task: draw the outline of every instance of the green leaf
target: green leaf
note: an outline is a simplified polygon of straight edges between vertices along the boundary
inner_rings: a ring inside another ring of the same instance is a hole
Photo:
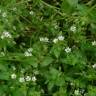
[[[63,0],[62,4],[61,5],[61,10],[66,13],[70,13],[73,12],[78,3],[78,0]]]
[[[43,63],[42,61],[41,66],[44,66],[42,67],[47,66],[53,62],[53,58],[48,56],[46,58],[45,56]]]
[[[66,89],[61,87],[60,88],[58,92],[57,90],[57,92],[52,95],[54,96],[68,96],[66,92]]]
[[[70,5],[74,7],[76,7],[78,3],[78,0],[66,0]],[[65,0],[64,0],[64,1],[65,1]]]
[[[49,82],[48,85],[48,90],[51,91],[54,86],[54,82]]]
[[[27,96],[41,96],[40,93],[40,92],[35,91],[31,91],[29,95]]]
[[[80,69],[83,68],[86,63],[86,58],[81,54],[82,53],[78,51],[74,51],[73,53],[67,55],[66,58],[62,59],[61,58],[61,62],[67,64],[72,65],[75,66],[73,65],[78,66],[76,67]]]
[[[57,58],[60,56],[62,48],[63,47],[58,44],[57,44],[53,46],[51,50],[51,53],[55,55],[56,59]]]
[[[0,89],[0,96],[3,96],[8,89],[8,86],[6,85],[0,85],[1,86]]]
[[[6,66],[5,62],[1,61],[0,64],[0,70],[5,71],[7,70],[7,66]]]
[[[35,87],[30,87],[32,88],[29,88],[27,96],[41,96],[41,92],[37,89],[36,91]],[[38,90],[38,91],[37,92],[37,90]]]
[[[81,16],[86,16],[88,12],[89,8],[85,5],[83,4],[78,4],[77,7],[77,11],[78,9]]]
[[[20,87],[22,88],[17,88],[14,90],[12,90],[12,96],[26,96],[27,92],[27,91],[25,87]]]
[[[31,56],[33,57],[26,58],[23,62],[33,66],[35,69],[38,65],[38,60],[35,56]]]
[[[53,85],[61,86],[61,83],[63,86],[64,82],[64,79],[63,82],[61,81],[63,78],[61,80],[61,72],[58,70],[54,68],[50,68],[50,69],[46,77],[47,79],[47,81],[46,81],[48,84],[48,90],[51,91],[51,89],[55,86]],[[60,83],[59,84],[59,82],[60,82]]]
[[[6,71],[4,72],[0,72],[0,80],[9,80],[10,74]]]
[[[88,96],[96,96],[96,87],[95,86],[93,87],[94,86],[89,86],[88,91]]]

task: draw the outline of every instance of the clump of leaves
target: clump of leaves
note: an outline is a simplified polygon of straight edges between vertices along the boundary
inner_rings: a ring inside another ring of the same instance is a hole
[[[1,0],[0,5],[0,62],[0,96],[57,96],[95,96],[96,94],[96,56],[96,27],[95,29],[96,23],[96,1],[94,0],[50,0],[10,0]]]

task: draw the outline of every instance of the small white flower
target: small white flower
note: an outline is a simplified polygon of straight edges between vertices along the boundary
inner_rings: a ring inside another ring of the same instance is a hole
[[[5,31],[4,31],[1,36],[1,39],[8,38],[12,38],[12,36],[9,32]]]
[[[35,76],[33,76],[32,79],[33,83],[34,82],[37,80]]]
[[[56,37],[54,40],[53,38],[53,43],[57,43],[58,41],[58,39]]]
[[[7,15],[5,11],[2,15],[2,17],[6,17]]]
[[[27,49],[27,51],[25,51],[24,55],[27,56],[32,56],[32,52],[33,50],[34,49],[31,48]]]
[[[5,36],[1,35],[1,39],[4,39],[4,37]]]
[[[75,90],[74,93],[75,95],[79,95],[80,94],[79,90]]]
[[[31,77],[30,76],[26,76],[25,80],[26,78],[26,81],[31,81]]]
[[[27,57],[33,56],[31,55],[33,54],[27,51],[23,54]]]
[[[16,79],[16,74],[14,72],[11,76],[12,79]]]
[[[25,83],[25,78],[24,77],[20,77],[19,80],[19,82],[23,83],[24,81]]]
[[[93,41],[92,44],[92,46],[95,46],[96,45],[96,41]]]
[[[40,41],[44,41],[44,38],[42,37],[40,37]]]
[[[74,25],[70,27],[70,31],[75,32],[76,32],[76,25],[75,27]]]
[[[31,52],[34,50],[31,48],[30,48],[26,51]]]
[[[94,68],[96,68],[96,63],[93,65],[91,66]]]
[[[60,35],[62,36],[58,36],[58,40],[63,41],[64,40],[64,36]]]
[[[72,82],[69,84],[72,86],[75,84]]]
[[[34,15],[34,12],[32,11],[28,12],[31,14],[29,15]]]
[[[49,42],[49,39],[46,37],[40,37],[40,41],[43,42]]]
[[[45,39],[45,42],[49,42],[49,40],[46,36],[44,39]]]
[[[67,47],[65,50],[66,54],[67,53],[71,52],[71,48]]]
[[[7,37],[11,38],[11,34],[8,32],[4,32],[3,34]]]

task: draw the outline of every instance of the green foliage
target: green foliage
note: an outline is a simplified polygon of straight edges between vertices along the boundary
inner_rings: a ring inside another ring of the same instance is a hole
[[[0,96],[96,96],[96,0],[1,0],[0,3]]]

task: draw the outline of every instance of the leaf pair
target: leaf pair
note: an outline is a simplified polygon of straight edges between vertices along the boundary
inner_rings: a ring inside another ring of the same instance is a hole
[[[74,10],[78,4],[78,0],[63,0],[61,5],[61,9],[64,13],[68,13],[68,14],[74,11]]]

